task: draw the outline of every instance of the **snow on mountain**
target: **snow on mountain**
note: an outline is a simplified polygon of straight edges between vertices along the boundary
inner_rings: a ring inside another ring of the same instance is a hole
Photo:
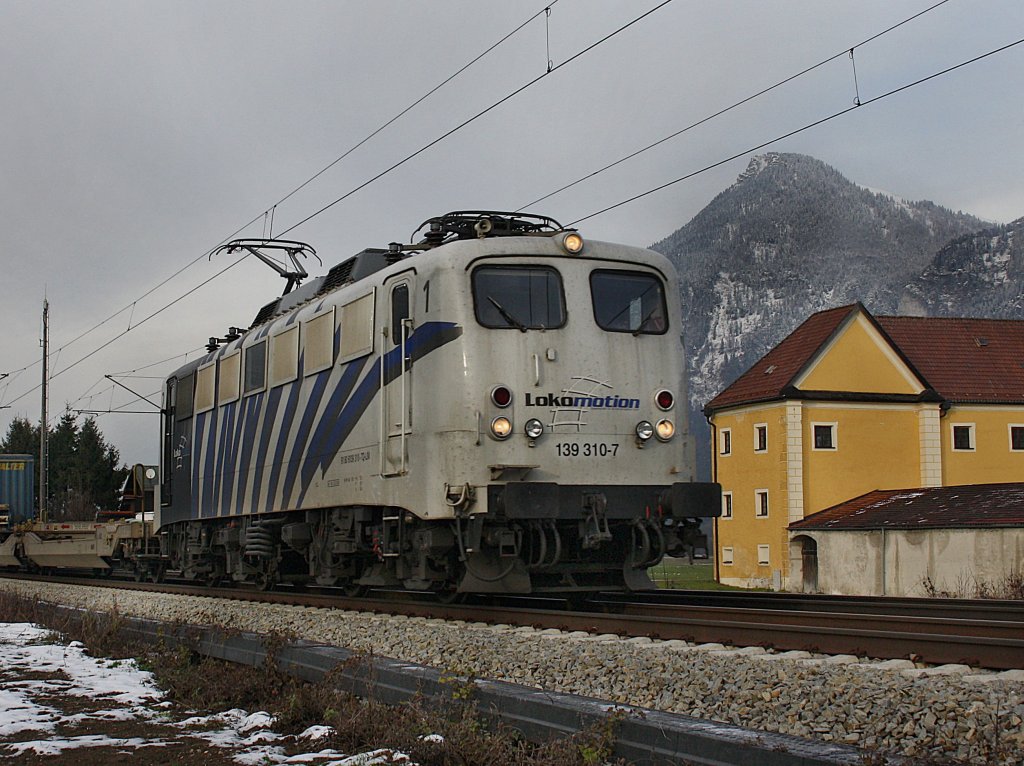
[[[900,304],[901,311],[940,316],[969,316],[1024,319],[1024,217],[1005,225],[989,227],[953,240],[940,249],[928,267],[905,287]]]
[[[683,327],[689,362],[692,428],[698,438],[697,454],[707,459],[706,424],[700,408],[815,311],[859,301],[876,313],[896,313],[901,306],[931,311],[927,298],[931,282],[912,290],[925,273],[935,283],[944,281],[946,272],[932,262],[943,247],[986,227],[982,220],[923,201],[915,202],[853,184],[835,169],[814,158],[798,154],[770,153],[752,158],[745,171],[687,224],[652,247],[672,259],[680,273],[684,312]],[[998,264],[1010,265],[1005,247],[989,252],[989,280],[998,280]]]

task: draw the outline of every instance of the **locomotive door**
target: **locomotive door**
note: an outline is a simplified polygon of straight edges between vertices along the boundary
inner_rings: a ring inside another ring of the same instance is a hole
[[[407,272],[401,275],[387,286],[387,313],[388,321],[381,367],[381,477],[401,476],[409,471],[408,442],[412,430],[411,363],[408,345],[413,329],[413,298],[414,292],[413,275]]]
[[[160,502],[163,510],[161,516],[163,523],[189,518],[191,514],[191,490],[193,403],[195,376],[193,372],[181,378],[172,377],[167,381],[162,413],[163,433],[161,452]]]

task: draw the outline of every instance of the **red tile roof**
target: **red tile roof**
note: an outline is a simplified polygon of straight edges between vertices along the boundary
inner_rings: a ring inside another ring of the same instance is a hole
[[[783,390],[787,387],[821,346],[829,339],[843,321],[858,308],[860,304],[855,304],[815,313],[729,386],[707,404],[706,411],[721,409],[732,405],[771,400],[781,398]]]
[[[990,484],[895,490],[875,490],[814,514],[789,525],[791,531],[816,530],[978,528],[1016,526],[1024,526],[1024,483],[998,483]]]
[[[878,323],[934,389],[944,398],[955,403],[1024,403],[1024,321],[983,319],[903,317],[876,317]]]
[[[787,398],[799,398],[799,393],[791,389],[792,382],[853,312],[862,311],[892,343],[895,351],[930,390],[922,396],[938,396],[952,403],[1003,403],[1024,404],[1024,321],[962,318],[892,317],[873,317],[860,303],[815,313],[705,406],[706,413],[732,406]]]

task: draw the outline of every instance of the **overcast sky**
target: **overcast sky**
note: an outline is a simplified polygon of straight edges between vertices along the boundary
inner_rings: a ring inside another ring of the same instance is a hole
[[[51,419],[65,409],[147,408],[103,376],[138,369],[122,383],[157,399],[161,378],[230,325],[248,326],[259,307],[281,292],[282,280],[250,258],[148,321],[144,319],[231,263],[233,256],[203,254],[255,218],[242,235],[264,235],[264,211],[545,6],[544,2],[461,0],[345,2],[129,2],[0,0],[0,134],[3,273],[0,294],[0,374],[0,434],[14,416],[40,417],[40,317],[44,294],[50,301]],[[307,264],[314,275],[363,248],[407,239],[424,219],[454,209],[515,209],[864,40],[934,4],[928,0],[674,1],[573,61],[562,63],[657,4],[659,0],[560,0],[497,49],[275,209],[274,233],[284,231],[542,74],[540,81],[403,165],[286,235],[313,244],[325,262]],[[953,0],[855,51],[856,77],[847,53],[823,67],[532,208],[567,223],[739,153],[737,160],[580,224],[583,236],[648,246],[683,225],[742,172],[756,145],[883,93],[1024,37],[1024,4],[1016,0]],[[863,185],[1005,222],[1024,215],[1024,49],[1022,45],[762,149],[811,154]],[[157,461],[159,426],[154,415],[102,415],[98,424],[128,463]],[[198,262],[145,298],[146,292],[196,258]],[[70,341],[121,309],[127,309],[79,341]],[[137,324],[129,333],[77,364],[100,346]]]

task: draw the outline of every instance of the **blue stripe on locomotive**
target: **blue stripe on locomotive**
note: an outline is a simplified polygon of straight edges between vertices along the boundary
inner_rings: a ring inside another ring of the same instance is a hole
[[[218,408],[215,408],[208,413],[209,419],[209,425],[204,447],[203,472],[205,479],[200,497],[200,515],[216,515],[212,506],[213,500],[213,492],[215,484],[214,465],[216,451],[215,446],[217,442],[218,428],[220,421]]]
[[[336,420],[329,420],[322,439],[315,442],[309,451],[302,472],[302,486],[297,505],[301,506],[314,475],[318,469],[323,470],[337,453],[380,388],[380,365],[382,360],[378,358],[351,397]],[[434,322],[426,324],[417,329],[406,341],[406,351],[410,358],[410,364],[462,335],[462,329],[453,323]],[[394,380],[401,372],[401,347],[395,347],[383,357],[385,385]]]
[[[263,391],[249,398],[247,404],[246,419],[241,457],[237,480],[237,484],[235,514],[242,514],[244,509],[245,490],[247,486],[248,478],[251,471],[251,461],[255,444],[255,437],[256,429],[260,421],[259,416],[265,396]]]
[[[193,447],[191,453],[191,508],[193,509],[194,515],[199,516],[199,492],[200,488],[199,473],[199,463],[202,451],[201,446],[207,418],[206,417],[207,413],[195,414],[195,424],[193,436]]]
[[[301,506],[315,474],[330,464],[380,389],[382,364],[385,385],[402,375],[401,347],[397,346],[369,364],[371,355],[351,361],[338,373],[338,367],[318,373],[297,421],[303,378],[301,372],[294,382],[252,395],[242,405],[236,402],[195,415],[195,435],[192,459],[192,506],[197,517],[264,511]],[[411,364],[462,335],[462,329],[453,323],[433,322],[419,327],[408,337],[405,348]],[[266,489],[262,484],[268,463],[270,468]],[[270,328],[263,328],[256,337],[265,337]],[[293,502],[297,480],[300,484],[298,498]],[[287,397],[280,419],[281,399]],[[321,412],[321,407],[329,389],[330,394]]]
[[[302,487],[307,487],[315,470],[307,470],[310,456],[322,456],[326,436],[341,416],[344,408],[359,377],[369,358],[367,356],[349,363],[313,433],[307,448],[303,451],[296,450],[293,454],[294,475],[290,475],[286,490],[286,497],[290,498],[294,490],[294,484],[300,468],[302,469]],[[304,488],[299,497],[299,505],[306,494]]]
[[[237,455],[240,439],[240,435],[244,426],[244,419],[247,411],[245,403],[236,402],[234,403],[233,422],[232,426],[228,431],[228,446],[225,461],[225,470],[229,472],[224,478],[221,491],[219,506],[223,514],[229,507],[238,475]]]
[[[216,479],[213,496],[214,502],[210,512],[215,513],[221,508],[220,501],[224,485],[231,477],[224,474],[230,470],[230,464],[226,462],[229,454],[231,436],[233,431],[235,412],[237,408],[238,402],[234,401],[223,406],[221,433],[218,443],[219,447],[216,462]]]
[[[322,432],[337,418],[343,403],[348,397],[366,361],[366,356],[348,364],[325,408],[314,431],[313,423],[325,390],[326,386],[317,391],[316,386],[311,401],[305,412],[295,441],[293,445],[282,497],[282,505],[287,506],[291,499],[304,455],[314,454]],[[328,377],[325,373],[322,378],[325,384]]]
[[[259,507],[260,496],[263,474],[266,463],[265,457],[268,451],[271,436],[276,419],[276,415],[282,392],[283,387],[277,387],[271,391],[267,399],[267,407],[262,419],[262,429],[259,444],[259,448],[255,456],[254,477],[251,487],[250,510]]]
[[[301,390],[301,376],[290,386],[291,390],[285,409],[274,452],[271,473],[265,500],[265,510],[270,511],[274,509],[280,475],[283,468],[284,459],[295,418],[299,397]],[[311,407],[314,413],[318,401],[317,390],[322,392],[330,375],[325,374],[318,377],[314,384],[314,391],[307,401],[304,417],[309,414]]]

